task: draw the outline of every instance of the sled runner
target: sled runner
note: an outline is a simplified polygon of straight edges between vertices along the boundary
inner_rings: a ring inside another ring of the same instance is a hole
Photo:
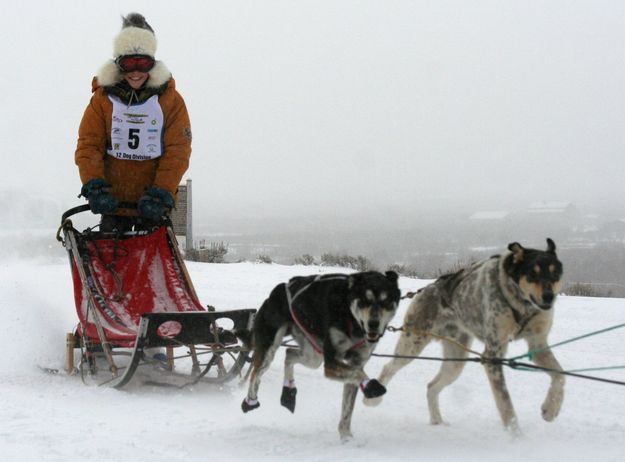
[[[248,361],[248,352],[235,336],[236,330],[250,329],[255,309],[217,311],[212,307],[204,308],[199,301],[179,250],[171,222],[167,219],[163,225],[151,231],[102,232],[96,227],[78,232],[69,218],[75,214],[89,210],[88,204],[68,210],[62,217],[62,223],[57,236],[68,252],[73,280],[75,304],[79,321],[75,331],[67,335],[67,369],[74,372],[74,350],[79,347],[81,352],[78,368],[84,378],[88,376],[98,384],[120,388],[127,384],[136,373],[141,371],[145,382],[175,385],[183,381],[187,384],[199,381],[223,383],[239,375]],[[99,374],[100,364],[105,364],[111,374]]]

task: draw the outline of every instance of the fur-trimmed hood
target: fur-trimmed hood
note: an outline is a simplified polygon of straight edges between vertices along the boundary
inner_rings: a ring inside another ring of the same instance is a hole
[[[109,60],[101,67],[96,76],[94,83],[97,83],[97,86],[106,87],[112,86],[122,81],[123,79],[123,75],[114,60]],[[171,73],[165,64],[161,61],[156,61],[154,66],[149,72],[149,78],[145,85],[149,88],[159,88],[170,80],[172,76]]]

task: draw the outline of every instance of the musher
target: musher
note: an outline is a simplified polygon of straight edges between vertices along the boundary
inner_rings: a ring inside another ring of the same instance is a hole
[[[114,39],[113,56],[99,71],[92,83],[92,97],[80,124],[75,159],[82,183],[81,195],[86,198],[93,213],[102,215],[100,231],[148,230],[159,224],[163,215],[174,207],[177,187],[188,167],[191,150],[191,132],[189,116],[182,96],[176,91],[175,82],[169,70],[162,61],[155,61],[156,39],[153,29],[141,14],[131,12],[123,21],[122,29]],[[137,211],[117,207],[121,202],[137,203]]]

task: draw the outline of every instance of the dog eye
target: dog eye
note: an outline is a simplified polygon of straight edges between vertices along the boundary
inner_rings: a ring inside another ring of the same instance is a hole
[[[557,267],[557,266],[553,264],[549,266],[549,272],[552,278],[555,278],[557,281],[561,276],[561,268]]]
[[[551,273],[549,278],[551,282],[557,282],[560,280],[561,276],[562,275],[558,272],[554,273]]]

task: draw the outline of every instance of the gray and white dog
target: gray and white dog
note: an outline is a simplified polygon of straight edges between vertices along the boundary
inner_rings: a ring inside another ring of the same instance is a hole
[[[562,265],[556,255],[556,245],[548,238],[546,251],[525,248],[516,242],[508,245],[509,253],[478,262],[453,274],[444,275],[420,291],[413,299],[407,310],[404,321],[404,329],[395,348],[395,355],[417,356],[433,338],[431,334],[451,339],[443,342],[444,358],[466,358],[472,339],[477,337],[485,346],[483,356],[489,358],[504,358],[509,341],[524,338],[530,351],[535,351],[532,358],[538,366],[554,370],[562,370],[548,346],[547,339],[552,323],[554,302],[561,285]],[[515,433],[519,431],[517,419],[506,384],[501,364],[485,363],[485,368],[504,427]],[[439,395],[443,388],[455,381],[462,372],[465,362],[461,361],[443,362],[438,374],[428,385],[427,395],[431,424],[439,424],[443,422],[439,407]],[[551,385],[541,408],[543,419],[553,421],[560,411],[564,395],[564,375],[550,371]],[[405,358],[395,358],[383,367],[379,380],[385,386],[397,372],[412,360]],[[376,406],[383,398],[365,398],[365,404]]]

